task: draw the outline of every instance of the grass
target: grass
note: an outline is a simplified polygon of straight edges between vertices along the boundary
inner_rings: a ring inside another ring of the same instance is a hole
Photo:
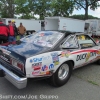
[[[95,82],[90,80],[89,80],[88,81],[88,82],[94,85],[100,86]]]

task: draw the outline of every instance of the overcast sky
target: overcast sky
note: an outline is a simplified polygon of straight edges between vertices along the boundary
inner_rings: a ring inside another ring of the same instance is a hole
[[[89,9],[88,14],[93,16],[96,17],[100,18],[100,7],[97,7],[99,8],[94,11]],[[71,15],[76,14],[85,14],[84,9],[80,9],[82,10],[74,10],[73,14]],[[100,4],[100,1],[99,2]]]
[[[94,11],[89,9],[88,14],[93,16],[96,17],[100,18],[100,7],[97,7],[99,8]],[[80,14],[85,14],[84,9],[80,9],[82,10],[74,10],[73,14],[71,15],[77,14],[75,15]]]

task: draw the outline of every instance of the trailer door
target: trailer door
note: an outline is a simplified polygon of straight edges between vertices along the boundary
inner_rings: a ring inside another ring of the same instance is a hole
[[[45,30],[59,30],[59,20],[57,19],[52,19],[48,18],[50,19],[45,19]]]

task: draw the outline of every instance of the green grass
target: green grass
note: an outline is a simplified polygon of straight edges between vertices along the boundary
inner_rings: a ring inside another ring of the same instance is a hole
[[[90,80],[89,80],[88,81],[88,82],[94,85],[100,86],[95,82]]]

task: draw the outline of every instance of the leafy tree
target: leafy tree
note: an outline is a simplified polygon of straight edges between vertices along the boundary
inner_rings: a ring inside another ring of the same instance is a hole
[[[26,19],[33,18],[34,18],[34,14],[32,12],[34,11],[33,8],[34,5],[32,0],[15,0],[15,6],[16,4],[15,10],[15,14],[22,16],[20,18]]]
[[[100,0],[75,0],[71,0],[74,1],[75,5],[75,7],[77,10],[83,8],[85,11],[85,19],[88,19],[88,8],[91,7],[89,8],[93,10],[97,9],[98,6],[100,6],[98,2],[99,1],[100,1]]]
[[[14,0],[0,0],[0,11],[1,17],[8,18],[13,18],[14,16]]]
[[[69,16],[70,18],[81,19],[79,20],[84,20],[85,16],[86,15],[80,14],[82,15],[77,15]],[[91,15],[88,15],[88,19],[100,19],[97,17],[95,17]]]
[[[35,14],[39,15],[41,20],[44,19],[45,16],[51,16],[52,11],[51,13],[51,6],[50,8],[51,4],[51,1],[53,0],[34,0],[34,9],[33,7],[34,11],[34,15]]]
[[[75,4],[71,1],[69,0],[52,0],[51,6],[53,10],[52,9],[53,16],[63,16],[64,17],[69,16],[70,13],[71,15],[74,9],[73,5]]]

